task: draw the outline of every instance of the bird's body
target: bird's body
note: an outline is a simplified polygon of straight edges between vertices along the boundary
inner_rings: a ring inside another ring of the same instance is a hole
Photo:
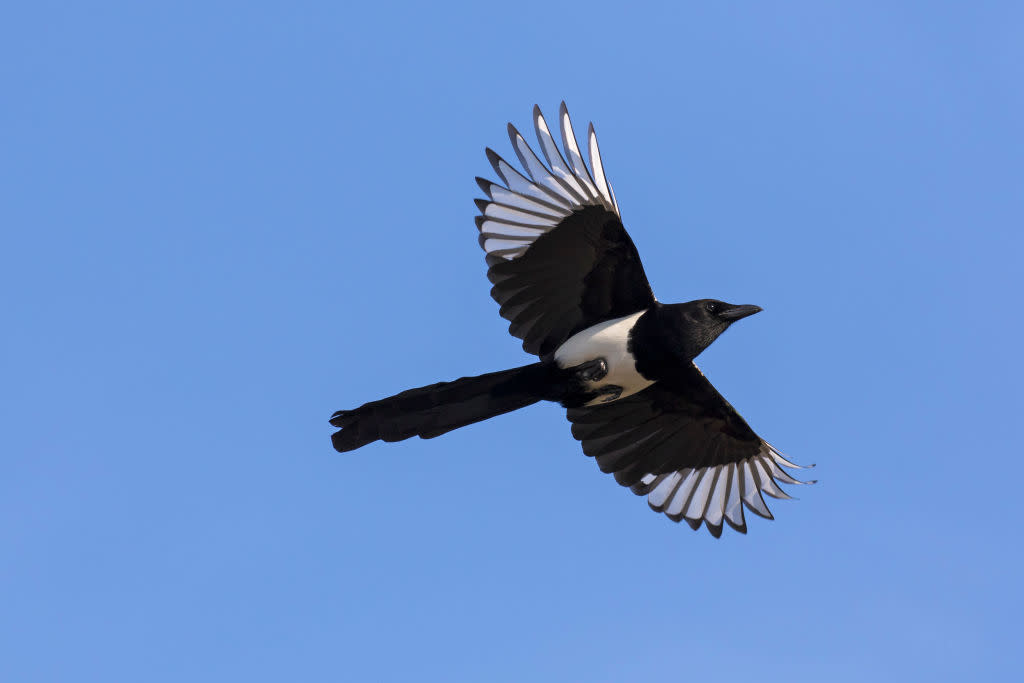
[[[619,391],[617,398],[623,398],[634,394],[651,385],[654,380],[645,377],[637,370],[634,356],[630,350],[630,335],[637,321],[645,312],[639,312],[597,324],[578,332],[563,343],[553,354],[554,361],[559,368],[566,370],[600,360],[604,361],[606,368],[604,376],[590,380],[582,379],[583,394],[598,393],[599,397],[588,400],[587,405],[595,404],[607,399],[610,394],[602,394],[602,390],[613,387]],[[567,397],[561,401],[563,405],[571,399]]]
[[[647,497],[652,508],[695,528],[704,523],[714,536],[720,535],[724,522],[745,533],[744,507],[764,517],[772,517],[760,494],[787,498],[775,482],[796,483],[781,467],[797,467],[757,436],[695,366],[692,360],[735,321],[761,311],[760,307],[703,299],[680,304],[663,304],[655,300],[636,249],[621,223],[617,201],[606,178],[592,125],[588,133],[589,169],[581,155],[564,102],[560,110],[561,150],[537,107],[533,117],[545,165],[510,124],[510,139],[527,175],[522,175],[489,148],[486,153],[505,186],[477,179],[489,199],[478,200],[480,243],[485,251],[492,296],[526,351],[540,356],[538,362],[518,368],[418,388],[333,415],[331,423],[340,429],[331,437],[336,450],[349,451],[376,440],[395,441],[417,436],[428,438],[544,400],[564,405],[575,436],[604,471],[614,473],[618,482]]]

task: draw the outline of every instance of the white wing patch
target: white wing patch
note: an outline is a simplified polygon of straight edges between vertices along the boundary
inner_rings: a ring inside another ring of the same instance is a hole
[[[589,169],[581,155],[564,101],[559,108],[559,123],[564,154],[559,148],[539,107],[534,106],[533,119],[540,150],[546,162],[542,161],[511,123],[508,127],[511,143],[526,174],[521,173],[489,148],[486,152],[489,160],[505,187],[478,177],[478,183],[489,199],[476,201],[482,215],[477,217],[481,245],[486,252],[489,265],[521,256],[535,239],[552,229],[573,212],[586,206],[602,206],[620,217],[614,193],[606,178],[593,125],[589,125],[587,143],[590,160]]]
[[[805,482],[793,478],[780,467],[807,469],[791,463],[771,445],[764,443],[760,453],[740,462],[696,469],[687,468],[669,473],[645,475],[632,491],[640,495],[647,495],[650,507],[656,511],[665,513],[673,522],[686,521],[694,530],[703,523],[714,536],[720,536],[724,521],[741,533],[747,532],[743,506],[763,518],[774,519],[761,494],[765,494],[778,499],[790,499],[788,495],[778,487],[776,480],[788,484],[814,484],[813,480]]]

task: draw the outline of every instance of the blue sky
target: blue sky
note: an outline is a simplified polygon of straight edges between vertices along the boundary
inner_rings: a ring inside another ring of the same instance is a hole
[[[1017,3],[631,3],[541,4],[231,3],[12,5],[0,25],[0,113],[4,400],[0,524],[0,679],[14,681],[790,680],[1005,680],[1017,672],[1021,607],[1021,259],[1024,206],[1024,14]],[[473,223],[476,175],[491,175],[483,147],[510,154],[504,123],[528,127],[534,102],[551,114],[565,98],[579,127],[595,120],[607,171],[656,293],[665,302],[710,297],[764,306],[700,357],[705,373],[760,433],[798,462],[817,462],[819,483],[773,505],[777,519],[716,540],[660,518],[583,456],[557,406],[540,405],[428,441],[376,444],[342,457],[330,448],[329,414],[410,387],[529,362],[492,303]]]

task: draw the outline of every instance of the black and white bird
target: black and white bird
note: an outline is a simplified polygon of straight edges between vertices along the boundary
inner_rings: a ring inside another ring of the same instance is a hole
[[[523,348],[541,360],[525,366],[413,389],[332,415],[333,445],[340,452],[350,451],[377,440],[397,441],[416,436],[428,438],[545,400],[562,404],[585,454],[596,458],[599,468],[647,499],[651,508],[696,529],[702,524],[717,538],[726,523],[745,534],[744,507],[764,518],[773,518],[761,494],[788,499],[777,483],[802,484],[781,468],[799,468],[757,435],[696,367],[693,360],[733,323],[762,309],[707,298],[674,305],[656,301],[634,244],[622,224],[617,201],[605,173],[592,123],[586,138],[590,167],[584,161],[564,101],[559,111],[561,150],[538,106],[532,115],[543,162],[511,123],[507,128],[523,174],[489,148],[485,153],[503,185],[476,178],[487,199],[477,199],[479,242],[486,254],[491,291],[513,336],[523,339]]]

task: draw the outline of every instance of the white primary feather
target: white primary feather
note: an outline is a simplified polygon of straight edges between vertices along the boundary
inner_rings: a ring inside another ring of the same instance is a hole
[[[709,525],[716,526],[721,526],[724,515],[724,508],[729,486],[729,470],[728,466],[725,466],[716,468],[716,480],[712,488],[707,508],[705,512],[704,519]]]
[[[685,517],[692,520],[700,520],[704,515],[706,510],[712,487],[717,477],[717,468],[706,468],[703,472],[701,480],[693,494],[684,514]]]
[[[729,489],[726,501],[724,506],[726,519],[736,527],[745,528],[745,521],[743,513],[741,482],[741,476],[736,463],[729,463]]]
[[[658,486],[649,494],[648,499],[649,504],[654,508],[660,510],[671,495],[683,477],[682,472],[677,471],[672,473],[658,484]],[[653,478],[654,475],[646,475]]]
[[[588,132],[588,143],[592,174],[599,193],[609,209],[618,213],[610,190],[610,186],[606,178],[601,158],[595,130],[591,122]]]
[[[568,161],[575,175],[588,191],[589,196],[593,199],[599,199],[599,195],[592,181],[592,177],[582,157],[565,103],[561,103],[559,114],[562,141]]]
[[[681,515],[690,498],[695,486],[697,486],[703,477],[704,470],[699,469],[689,471],[673,496],[672,500],[664,512],[671,517],[677,517]]]

